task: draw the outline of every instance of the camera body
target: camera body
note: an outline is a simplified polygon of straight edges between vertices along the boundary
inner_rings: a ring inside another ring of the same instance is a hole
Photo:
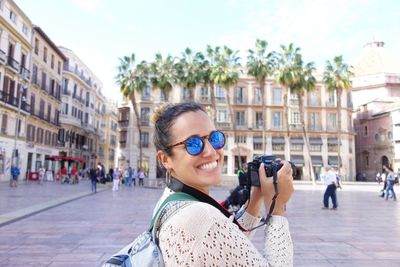
[[[253,161],[247,163],[248,167],[246,184],[243,184],[243,185],[260,187],[259,172],[258,173],[261,163],[263,163],[267,178],[268,177],[272,177],[275,168],[277,172],[282,168],[283,164],[280,159],[273,155],[261,155],[263,156],[258,156],[253,159]],[[294,164],[293,163],[289,161],[290,164],[292,168],[292,175],[295,176],[296,172],[296,168]],[[239,181],[244,183],[244,179],[240,179],[243,181]]]

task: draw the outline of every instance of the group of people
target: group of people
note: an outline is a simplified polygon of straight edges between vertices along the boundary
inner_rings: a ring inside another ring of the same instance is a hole
[[[61,183],[69,183],[74,184],[79,183],[80,178],[79,177],[77,168],[73,165],[69,165],[68,168],[64,165],[61,169],[60,171],[61,177]]]
[[[146,176],[143,168],[139,168],[136,172],[134,168],[130,167],[126,167],[124,171],[121,170],[117,168],[114,169],[112,173],[113,182],[113,186],[112,190],[114,191],[118,191],[119,189],[119,185],[123,183],[127,186],[131,187],[132,185],[136,186],[136,179],[138,179],[138,185],[140,186],[144,186],[144,179]]]
[[[384,165],[382,174],[378,173],[377,172],[376,179],[379,183],[383,181],[383,187],[381,191],[380,197],[385,198],[387,201],[391,193],[390,199],[391,197],[395,202],[396,200],[396,195],[394,189],[394,185],[399,182],[397,177],[393,170],[389,167]]]

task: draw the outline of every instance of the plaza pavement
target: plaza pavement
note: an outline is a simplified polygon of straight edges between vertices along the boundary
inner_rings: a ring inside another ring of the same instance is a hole
[[[153,208],[163,189],[136,187],[123,187],[117,192],[112,192],[109,185],[99,185],[97,194],[91,194],[89,181],[82,181],[77,185],[61,184],[54,182],[21,184],[16,188],[10,188],[6,182],[0,183],[0,266],[47,266],[51,267],[74,266],[99,266],[110,256],[132,240],[136,236],[147,228]],[[303,183],[296,183],[294,195],[287,207],[287,214],[290,224],[294,248],[294,266],[360,266],[364,267],[373,266],[391,267],[400,266],[400,212],[399,203],[391,200],[386,201],[378,196],[379,184],[346,184],[338,192],[339,210],[321,210],[324,186],[320,185],[314,186]],[[210,194],[220,201],[229,193],[227,187],[213,187]],[[259,230],[254,239],[254,244],[258,249],[262,249],[263,234]],[[396,193],[400,193],[399,187],[395,186]]]

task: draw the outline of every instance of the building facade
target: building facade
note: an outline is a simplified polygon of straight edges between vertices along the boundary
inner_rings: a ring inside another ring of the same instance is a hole
[[[30,69],[32,70],[30,91],[28,97],[30,101],[30,115],[27,122],[27,130],[26,137],[27,147],[26,151],[27,155],[27,168],[28,172],[37,172],[41,166],[47,170],[58,171],[60,168],[57,161],[49,160],[53,155],[59,155],[59,151],[58,134],[61,128],[59,117],[61,106],[62,67],[66,59],[64,55],[39,26],[34,26],[33,31],[33,42],[32,65]]]
[[[81,60],[69,49],[62,47],[58,47],[67,58],[63,67],[63,77],[61,98],[62,100],[62,107],[60,117],[62,128],[60,131],[60,137],[62,148],[59,155],[63,156],[72,157],[79,167],[93,167],[97,161],[104,159],[104,155],[100,156],[100,140],[104,133],[100,126],[102,122],[105,111],[105,99],[101,92],[102,86],[101,82]]]
[[[117,167],[117,160],[118,138],[118,126],[117,107],[117,103],[111,100],[107,100],[106,105],[104,121],[102,122],[101,127],[104,132],[104,136],[100,138],[100,143],[104,153],[104,165],[107,171],[108,169]]]
[[[400,128],[398,107],[400,100],[400,60],[395,58],[386,51],[384,47],[384,42],[372,42],[365,45],[360,57],[354,67],[354,76],[352,79],[352,97],[354,100],[354,126],[357,133],[356,136],[357,176],[358,180],[364,180],[373,181],[377,173],[382,173],[382,166],[387,165],[393,168],[396,172],[400,172],[400,157],[399,150],[400,138],[399,134]]]
[[[30,113],[29,101],[27,98],[29,93],[31,56],[32,22],[12,0],[0,1],[0,118],[1,122],[0,137],[0,180],[5,180],[10,179],[10,169],[12,164],[17,164],[21,169],[21,176],[25,177],[27,159],[24,152],[26,148],[27,120]]]
[[[325,172],[323,166],[338,164],[338,144],[342,146],[341,152],[342,172],[345,180],[355,180],[355,164],[354,135],[351,118],[352,110],[350,95],[344,92],[342,96],[342,103],[347,103],[342,107],[340,115],[342,120],[341,142],[337,135],[337,113],[335,92],[327,92],[323,84],[318,83],[315,91],[305,95],[305,118],[310,144],[311,164],[308,164],[304,151],[305,146],[300,121],[299,102],[295,95],[289,95],[288,102],[284,103],[284,89],[276,83],[274,79],[268,79],[265,84],[266,122],[266,131],[263,135],[263,126],[261,92],[254,79],[247,76],[242,76],[236,87],[232,91],[231,98],[234,114],[229,114],[224,88],[215,88],[216,104],[216,111],[212,110],[209,88],[197,87],[195,93],[195,101],[203,104],[207,111],[216,113],[216,128],[223,131],[227,137],[227,142],[224,148],[225,159],[222,173],[227,177],[234,178],[241,156],[241,162],[249,162],[257,155],[270,154],[291,161],[296,164],[298,171],[296,179],[310,180],[308,166],[312,165],[313,171],[319,179]],[[148,170],[149,178],[161,177],[164,173],[157,167],[155,155],[156,151],[152,143],[153,127],[149,119],[154,109],[163,103],[163,97],[159,90],[152,91],[149,87],[140,94],[136,95],[142,129],[142,138],[144,165]],[[119,159],[120,164],[126,164],[128,160],[132,165],[137,166],[138,158],[138,143],[139,137],[136,128],[136,119],[129,99],[124,99],[119,108],[119,118],[121,155]],[[169,102],[176,102],[188,101],[189,94],[187,89],[175,87],[171,93]],[[230,121],[231,115],[236,123],[238,148],[235,142]],[[289,118],[289,137],[287,133],[284,111],[284,105],[288,106]],[[267,149],[263,152],[263,138]]]

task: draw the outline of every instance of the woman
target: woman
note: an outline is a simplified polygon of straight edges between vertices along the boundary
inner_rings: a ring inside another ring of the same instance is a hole
[[[220,183],[224,157],[222,149],[225,143],[225,137],[223,133],[217,131],[212,121],[201,106],[195,103],[168,104],[156,111],[153,117],[153,122],[155,126],[154,141],[157,151],[157,158],[172,178],[168,186],[178,192],[182,188],[188,188],[197,195],[201,195],[205,201],[194,201],[190,204],[181,208],[163,223],[159,232],[159,245],[166,266],[293,266],[293,250],[288,223],[284,215],[285,205],[290,198],[293,191],[291,167],[286,161],[278,173],[278,196],[272,218],[265,228],[265,257],[260,253],[249,240],[255,231],[248,232],[243,231],[216,207],[209,204],[214,202],[209,195],[209,187]],[[238,220],[242,228],[250,229],[260,224],[260,211],[263,201],[267,212],[270,206],[275,192],[271,178],[267,178],[262,164],[259,171],[261,188],[252,188],[252,192],[246,209]],[[167,187],[159,203],[174,191]]]
[[[391,199],[392,197],[395,202],[396,200],[396,195],[394,191],[395,179],[395,175],[393,171],[390,167],[386,166],[383,166],[383,168],[387,174],[386,177],[387,184],[386,191],[386,200],[388,200],[389,194],[389,192],[393,192],[392,193]]]

